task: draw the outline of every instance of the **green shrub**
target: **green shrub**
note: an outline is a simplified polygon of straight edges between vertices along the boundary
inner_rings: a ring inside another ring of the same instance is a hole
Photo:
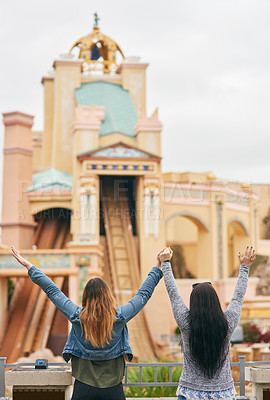
[[[160,387],[146,387],[128,387],[124,388],[126,397],[176,397],[176,392],[177,386],[173,387],[166,386]],[[169,367],[163,366],[157,368],[157,382],[169,382]],[[142,382],[154,382],[154,367],[142,367]],[[131,383],[139,382],[139,367],[128,368],[128,382]],[[181,376],[182,368],[178,367],[172,367],[172,381],[178,383],[180,376]]]
[[[182,352],[182,335],[179,327],[177,326],[176,330],[175,328],[175,334],[177,338],[178,336],[178,343],[180,347],[180,348]]]
[[[181,335],[181,332],[179,327],[177,326],[175,329],[175,334],[180,335]]]
[[[8,306],[10,302],[12,297],[15,286],[13,282],[9,277],[8,280]]]

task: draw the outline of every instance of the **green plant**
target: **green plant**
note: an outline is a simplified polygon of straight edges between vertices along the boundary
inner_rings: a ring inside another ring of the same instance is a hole
[[[125,388],[125,393],[126,397],[176,397],[176,386],[174,387],[165,386],[159,387],[152,387],[147,386],[143,387],[129,387]],[[157,382],[169,382],[169,367],[163,366],[157,368]],[[142,367],[142,382],[154,382],[154,367]],[[128,382],[131,383],[139,382],[140,376],[139,367],[135,367],[133,368],[128,368]],[[176,367],[172,367],[172,382],[178,382],[182,372],[182,368]]]
[[[179,327],[177,325],[177,328],[175,330],[175,335],[177,339],[178,337],[178,340],[177,340],[181,350],[182,352],[182,335]]]
[[[179,327],[177,326],[175,330],[175,334],[180,335],[181,335],[181,332]]]
[[[15,286],[13,282],[9,277],[8,280],[8,304],[10,303],[14,289]]]

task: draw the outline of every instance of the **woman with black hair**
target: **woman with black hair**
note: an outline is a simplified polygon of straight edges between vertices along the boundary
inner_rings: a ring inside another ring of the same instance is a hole
[[[186,307],[178,290],[172,271],[170,261],[173,251],[168,247],[159,255],[166,287],[170,298],[174,317],[181,331],[182,337],[182,344],[184,357],[182,373],[177,391],[178,399],[186,400],[197,399],[222,399],[230,400],[235,399],[236,392],[231,374],[229,356],[230,338],[240,319],[243,301],[247,287],[249,268],[256,257],[254,247],[247,247],[243,256],[239,251],[240,270],[233,296],[227,309],[223,312],[216,292],[210,282],[195,284],[190,297],[190,310]]]

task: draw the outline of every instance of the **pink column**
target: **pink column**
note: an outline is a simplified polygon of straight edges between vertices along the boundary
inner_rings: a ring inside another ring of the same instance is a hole
[[[30,209],[29,201],[27,195],[27,187],[32,184],[32,134],[33,116],[16,111],[3,114],[3,122],[5,126],[4,160],[3,177],[3,185],[2,218],[1,222],[2,232],[2,242],[8,246],[13,245],[19,248],[30,248],[32,244],[33,233],[35,225]]]

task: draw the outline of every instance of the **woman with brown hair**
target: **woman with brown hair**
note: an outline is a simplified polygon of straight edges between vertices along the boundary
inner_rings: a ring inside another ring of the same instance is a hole
[[[118,400],[125,399],[122,384],[125,364],[124,355],[131,361],[133,356],[129,341],[127,323],[144,307],[151,296],[156,286],[162,277],[161,264],[157,257],[156,266],[152,268],[144,282],[134,297],[126,304],[117,307],[113,294],[104,280],[100,278],[94,278],[89,280],[84,289],[82,301],[82,309],[65,296],[57,286],[44,273],[22,257],[15,248],[11,247],[13,255],[20,264],[27,268],[29,276],[33,282],[40,286],[54,304],[68,319],[71,323],[72,327],[63,351],[63,358],[68,362],[71,358],[72,374],[75,378],[74,389],[72,399],[89,400]]]

